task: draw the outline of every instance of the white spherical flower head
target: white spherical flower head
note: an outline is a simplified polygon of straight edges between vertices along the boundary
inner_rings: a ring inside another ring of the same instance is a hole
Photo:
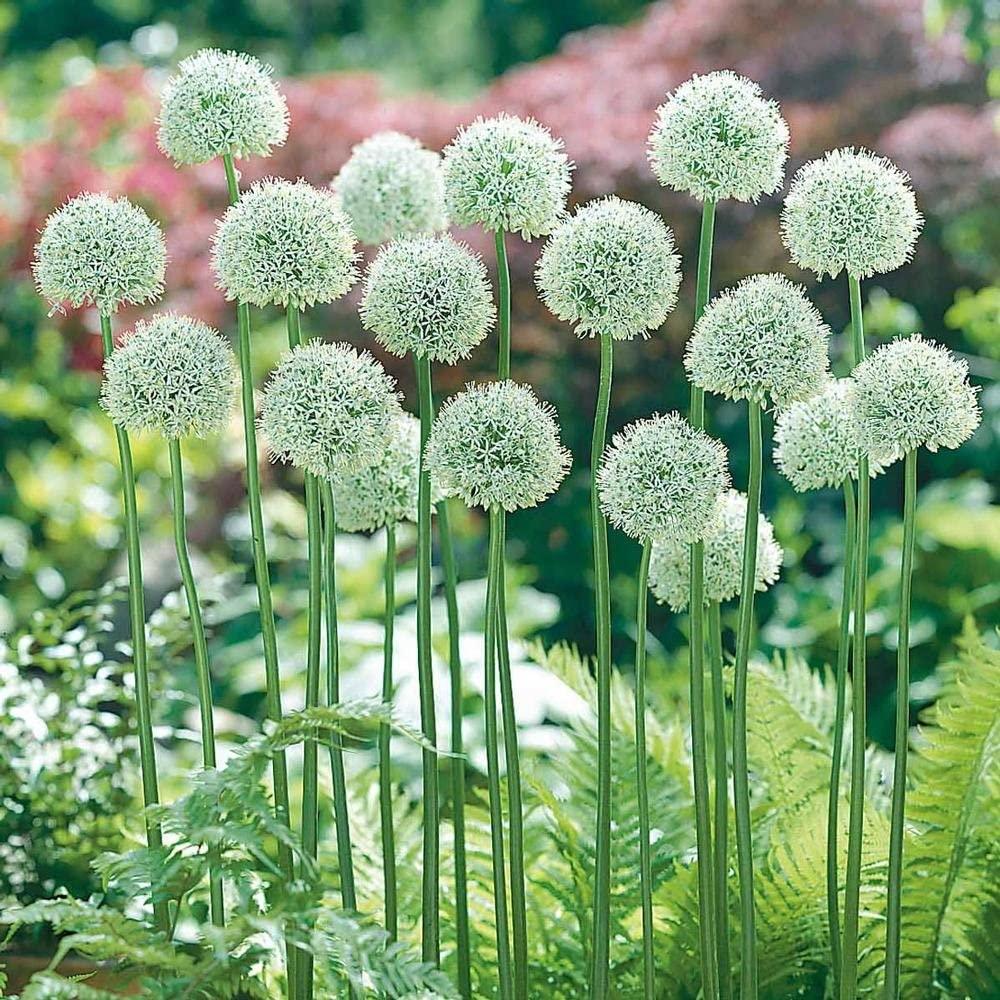
[[[725,449],[721,443],[694,427],[675,412],[632,423],[615,436],[604,457],[597,479],[600,504],[611,523],[640,542],[665,535],[682,542],[694,542],[702,537],[716,515],[722,494],[729,484]]]
[[[489,231],[518,232],[526,239],[549,234],[563,217],[570,188],[571,165],[562,150],[562,142],[536,121],[502,114],[490,119],[479,118],[461,130],[443,154],[446,212],[456,224],[463,226],[479,224]]]
[[[434,423],[426,452],[426,462],[440,490],[447,496],[460,496],[469,507],[501,507],[508,511],[535,506],[554,492],[565,477],[571,462],[570,453],[561,446],[554,409],[538,400],[530,388],[509,380],[474,386],[446,401]]]
[[[977,389],[969,384],[967,363],[957,358],[944,347],[916,335],[881,346],[854,370],[855,404],[861,429],[862,444],[870,454],[898,458],[921,446],[933,451],[957,448],[971,436],[980,423],[981,413],[976,399]]]
[[[687,193],[706,203],[730,199],[755,203],[761,195],[773,193],[781,186],[790,135],[777,103],[765,98],[757,84],[728,70],[695,76],[677,88],[657,111],[657,118],[649,137],[648,157],[653,171],[661,185]]]
[[[735,400],[746,399],[766,405],[768,397],[779,409],[816,393],[829,375],[828,346],[830,331],[802,288],[778,274],[753,275],[714,298],[698,321],[687,346],[684,362],[692,382],[701,388]]]
[[[487,334],[494,323],[496,313],[487,272],[481,260],[466,247],[448,236],[432,237],[408,238],[388,244],[379,253],[367,272],[360,312],[363,325],[375,334],[379,343],[394,355],[402,356],[409,352],[448,364],[468,356]]]
[[[285,101],[271,77],[271,69],[250,55],[206,48],[183,60],[162,91],[158,130],[158,142],[161,150],[179,165],[203,163],[227,154],[236,157],[269,155],[272,147],[284,143],[288,132],[288,113]]]
[[[543,301],[559,319],[575,324],[577,335],[609,335],[617,339],[629,339],[660,327],[676,304],[681,275],[672,232],[658,215],[641,205],[610,196],[585,205],[557,229],[541,253],[535,279]]]
[[[332,478],[370,465],[382,457],[400,409],[394,382],[375,359],[348,346],[313,341],[287,352],[264,390],[259,422],[272,456],[320,477]]]
[[[316,188],[303,181],[266,179],[252,186],[224,215],[215,234],[212,259],[219,286],[229,299],[264,307],[269,305],[305,307],[330,302],[343,296],[357,279],[355,241],[352,229],[333,192]]]
[[[134,432],[153,430],[166,438],[203,437],[222,430],[228,422],[235,398],[235,358],[227,342],[214,330],[197,319],[169,313],[138,322],[120,346],[105,361],[101,403],[115,424]]]
[[[704,587],[705,603],[727,601],[740,595],[742,584],[743,539],[747,509],[747,495],[735,490],[728,490],[721,499],[717,513],[704,539]],[[649,571],[649,586],[658,602],[668,604],[676,613],[686,610],[690,599],[690,547],[668,537],[655,540],[652,548]],[[758,523],[755,589],[761,593],[777,581],[783,560],[783,550],[775,540],[772,526],[764,515],[759,515]]]
[[[438,232],[448,227],[444,206],[444,186],[440,155],[423,147],[415,138],[393,131],[374,134],[357,145],[333,182],[332,186],[360,241],[365,244],[374,245],[409,235]]]
[[[837,277],[842,270],[859,279],[895,270],[910,259],[922,222],[908,176],[888,160],[865,150],[845,148],[828,152],[824,157],[805,164],[794,178],[781,215],[782,238],[795,264],[823,276]]]
[[[57,309],[67,304],[75,308],[90,304],[106,315],[114,314],[121,306],[148,303],[162,294],[167,254],[162,232],[143,210],[124,198],[112,199],[105,195],[88,193],[73,198],[49,217],[35,250],[33,273],[40,293]]]

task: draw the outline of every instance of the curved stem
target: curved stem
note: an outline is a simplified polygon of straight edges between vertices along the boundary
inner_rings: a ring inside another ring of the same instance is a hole
[[[645,722],[646,704],[645,690],[648,577],[652,544],[648,540],[643,544],[638,573],[637,588],[635,668],[635,741],[638,799],[640,866],[640,887],[643,935],[643,972],[644,996],[649,1000],[655,997],[651,852],[651,828],[647,779],[647,752]]]
[[[115,432],[121,470],[129,583],[128,596],[136,690],[137,725],[144,807],[159,804],[159,795],[156,765],[145,629],[145,609],[142,576],[141,551],[134,470],[129,439],[125,430],[115,425]],[[158,930],[170,935],[171,922],[167,900],[152,899],[154,922]],[[147,817],[145,821],[147,845],[154,850],[162,849],[162,835],[159,823]],[[112,355],[114,347],[110,316],[102,314],[100,320],[103,348],[106,359]]]
[[[607,526],[599,501],[596,477],[604,451],[609,410],[613,365],[613,339],[605,333],[601,338],[601,356],[600,377],[593,431],[591,455],[591,515],[594,561],[597,656],[596,663],[598,748],[596,850],[590,1000],[605,1000],[609,991],[611,808],[611,647],[610,592]]]
[[[510,378],[510,365],[511,342],[510,334],[511,314],[511,288],[505,238],[505,233],[499,229],[495,234],[495,245],[497,261],[499,302],[498,329],[498,376],[501,380]]]
[[[729,944],[728,876],[728,818],[729,802],[727,778],[728,770],[725,697],[723,679],[723,658],[720,605],[716,600],[708,604],[708,642],[712,687],[713,740],[714,757],[713,762],[715,821],[713,837],[713,857],[714,922],[716,933],[716,954],[718,983],[721,1000],[730,1000],[732,992],[731,962]]]
[[[758,521],[760,508],[762,461],[761,406],[751,399],[748,404],[750,436],[750,469],[747,493],[748,502],[744,532],[744,545],[735,664],[734,701],[733,777],[741,914],[741,1000],[756,1000],[758,987],[753,874],[753,859],[747,751],[747,684],[751,637],[754,620],[754,602],[756,577]]]
[[[915,536],[915,519],[917,484],[917,451],[911,449],[904,457],[904,492],[903,535],[898,638],[894,776],[891,813],[887,903],[886,958],[884,994],[886,1000],[897,1000],[900,990],[901,908],[902,871],[909,722],[909,655],[912,571]]]
[[[398,938],[398,913],[391,756],[391,730],[389,724],[380,724],[378,741],[381,841],[383,860],[385,925],[391,940]],[[396,525],[389,523],[386,527],[386,544],[384,574],[384,647],[381,697],[384,703],[391,704],[393,696],[393,658],[395,599]]]

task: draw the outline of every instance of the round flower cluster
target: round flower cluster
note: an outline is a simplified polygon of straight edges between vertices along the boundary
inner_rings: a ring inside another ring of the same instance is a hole
[[[632,423],[615,436],[604,457],[597,479],[601,507],[611,523],[632,537],[642,541],[665,536],[687,544],[701,538],[716,514],[722,493],[729,485],[725,449],[721,443],[691,425],[675,412]]]
[[[178,73],[167,82],[161,96],[161,109],[158,121],[158,142],[161,150],[178,164],[199,164],[227,154],[237,157],[269,155],[272,147],[283,143],[287,137],[289,120],[286,104],[271,76],[271,70],[250,55],[205,48],[179,63]]]
[[[332,184],[360,242],[373,246],[403,236],[441,231],[447,226],[444,204],[444,187],[439,154],[426,149],[414,138],[394,131],[387,131],[373,135],[355,146]]]
[[[976,399],[977,389],[969,384],[967,363],[957,358],[942,346],[916,335],[881,346],[854,370],[855,404],[860,425],[862,444],[869,453],[896,459],[921,446],[935,452],[940,448],[957,448],[971,436],[980,423],[981,413]]]
[[[734,400],[749,399],[765,405],[768,396],[779,409],[816,393],[828,375],[828,328],[802,288],[776,273],[749,276],[733,288],[720,293],[707,307],[695,327],[683,360],[694,385]]]
[[[781,215],[782,236],[793,260],[799,267],[835,277],[843,270],[858,279],[894,270],[909,260],[922,223],[908,176],[889,161],[868,151],[846,148],[830,151],[823,158],[806,163],[795,176]]]
[[[761,195],[773,193],[781,186],[789,139],[789,131],[776,102],[764,98],[758,85],[729,71],[719,71],[702,76],[695,76],[680,86],[658,110],[657,119],[649,138],[648,156],[654,173],[661,184],[675,190],[688,192],[700,201],[718,201],[729,198],[745,202],[756,202]]]
[[[675,306],[680,282],[680,258],[675,252],[673,234],[659,216],[643,206],[611,196],[584,205],[554,233],[540,256],[535,279],[545,305],[560,319],[575,324],[577,335],[606,335],[626,340],[659,327]]]
[[[401,410],[393,381],[374,358],[345,345],[314,341],[287,352],[265,388],[261,408],[260,425],[272,456],[317,476],[329,478],[362,468],[378,460],[385,450],[395,419]]]
[[[112,199],[102,194],[83,194],[70,200],[48,218],[35,251],[33,272],[40,293],[57,309],[66,303],[75,308],[92,304],[104,315],[114,314],[123,304],[141,304],[154,300],[162,294],[166,261],[166,249],[161,229],[144,211],[124,198]]]
[[[351,227],[333,192],[315,188],[304,181],[293,182],[267,178],[251,187],[238,202],[227,210],[215,234],[212,258],[219,284],[227,298],[263,307],[270,305],[306,307],[335,300],[346,293],[357,278],[355,242]]]
[[[468,506],[488,509],[497,506],[509,511],[537,505],[556,490],[568,471],[571,460],[569,452],[561,446],[554,409],[537,399],[530,387],[509,380],[481,385],[472,385],[446,402],[435,420],[425,454],[426,464],[444,496],[461,496]]]
[[[340,474],[332,480],[337,525],[339,529],[350,532],[371,531],[403,521],[417,522],[419,478],[420,437],[420,422],[410,414],[400,413],[393,422],[389,440],[377,461],[359,470]]]
[[[454,141],[443,152],[443,162],[446,208],[451,219],[460,226],[479,224],[489,231],[518,232],[526,239],[549,234],[564,214],[570,187],[571,166],[562,150],[562,143],[537,122],[502,114],[490,119],[479,118],[459,132]]]
[[[407,237],[382,248],[367,272],[360,313],[363,326],[375,333],[379,343],[394,355],[402,356],[409,352],[448,364],[466,357],[484,339],[494,322],[496,313],[487,273],[482,261],[466,247],[446,236]]]
[[[746,495],[735,490],[728,490],[723,496],[713,522],[704,538],[704,587],[705,603],[727,601],[740,595],[742,585],[742,567],[747,501]],[[653,541],[649,570],[649,586],[658,602],[668,604],[674,612],[684,611],[690,601],[690,547],[674,539],[663,538]],[[766,517],[760,515],[758,521],[756,575],[755,591],[762,592],[777,581],[783,560],[783,551],[774,538],[773,529]]]
[[[190,436],[203,437],[222,430],[228,422],[235,396],[236,365],[232,350],[218,333],[197,319],[166,313],[138,322],[123,343],[105,361],[101,403],[114,423],[133,432],[153,430],[170,440]]]

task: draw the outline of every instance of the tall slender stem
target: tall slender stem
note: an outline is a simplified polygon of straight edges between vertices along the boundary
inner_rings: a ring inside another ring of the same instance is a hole
[[[747,685],[751,638],[753,628],[756,575],[758,522],[760,507],[762,467],[761,405],[751,399],[748,404],[750,439],[750,462],[736,649],[734,693],[733,778],[741,915],[741,1000],[756,1000],[758,987],[751,822],[747,751]]]
[[[336,705],[340,698],[339,683],[340,673],[335,551],[336,539],[336,524],[335,501],[330,481],[325,479],[321,482],[321,503],[323,511],[323,564],[326,636],[326,670],[327,704]],[[335,827],[342,902],[345,910],[354,912],[357,908],[346,777],[342,742],[339,736],[333,735],[329,747]]]
[[[495,232],[495,245],[497,261],[499,305],[498,316],[498,376],[501,380],[510,378],[510,370],[511,338],[510,334],[511,316],[511,291],[508,258],[506,249],[505,234],[501,229]]]
[[[437,741],[433,681],[431,635],[431,506],[430,475],[423,459],[433,417],[430,362],[427,355],[415,357],[418,388],[421,437],[421,449],[418,500],[417,612],[417,658],[421,725],[424,737],[435,746]],[[437,761],[433,750],[425,749],[422,755],[423,796],[422,958],[437,965],[440,949],[439,912],[439,798]]]
[[[398,912],[391,755],[391,730],[389,724],[380,724],[378,740],[381,841],[383,860],[385,925],[391,939],[396,940],[398,932]],[[386,524],[386,543],[384,573],[384,627],[383,670],[381,696],[385,704],[391,703],[393,695],[393,658],[395,599],[396,525]]]
[[[846,686],[850,649],[850,621],[855,570],[854,557],[856,538],[856,503],[852,482],[849,477],[843,484],[845,519],[845,544],[842,593],[836,675],[836,700],[828,807],[827,844],[827,905],[832,967],[836,994],[840,976],[841,952],[839,906],[839,810],[846,702]]]
[[[142,577],[141,551],[134,470],[130,445],[126,430],[114,425],[122,475],[122,492],[125,517],[126,544],[129,582],[128,597],[136,691],[137,725],[144,807],[156,805],[159,800],[145,630],[145,608]],[[171,923],[167,901],[153,898],[152,905],[156,928],[169,935]],[[103,348],[106,360],[113,354],[114,344],[110,316],[102,314],[100,320]],[[162,835],[159,823],[147,816],[145,822],[147,845],[156,850],[162,848]]]
[[[601,351],[600,377],[593,431],[591,455],[591,514],[595,578],[597,719],[598,733],[597,811],[593,937],[592,941],[590,995],[591,1000],[606,1000],[609,990],[611,827],[611,625],[609,565],[607,527],[599,501],[596,476],[604,453],[613,369],[613,340],[609,334],[600,337]]]
[[[907,451],[904,460],[904,497],[902,561],[900,586],[897,673],[894,776],[891,813],[887,903],[886,953],[884,996],[887,1000],[897,1000],[900,992],[901,902],[903,849],[909,720],[909,655],[912,573],[914,548],[917,481],[917,450]]]

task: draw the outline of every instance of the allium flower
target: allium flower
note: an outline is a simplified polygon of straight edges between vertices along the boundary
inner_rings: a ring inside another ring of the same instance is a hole
[[[578,335],[610,335],[617,339],[628,339],[660,327],[675,306],[680,282],[680,258],[675,252],[673,234],[659,216],[641,205],[611,196],[584,205],[554,233],[542,253],[537,266],[536,283],[548,308],[560,319],[575,324]]]
[[[976,399],[977,389],[969,384],[967,363],[957,358],[942,346],[915,335],[881,346],[854,370],[855,404],[860,423],[862,444],[871,454],[887,456],[894,460],[921,446],[935,452],[940,448],[957,448],[971,436],[980,423],[981,413]]]
[[[112,199],[102,194],[83,194],[72,199],[48,218],[35,251],[33,272],[40,293],[57,309],[66,303],[75,308],[92,304],[103,314],[114,314],[123,304],[142,304],[156,299],[162,294],[166,259],[166,249],[161,229],[144,211],[124,198]]]
[[[633,423],[615,436],[604,457],[598,476],[598,489],[601,506],[609,520],[628,535],[641,541],[664,536],[687,543],[699,540],[714,520],[723,491],[729,486],[725,449],[721,443],[693,427],[675,412]]]
[[[234,402],[236,369],[233,352],[225,340],[214,330],[199,320],[170,313],[165,313],[137,322],[133,330],[105,362],[101,403],[114,423],[134,432],[153,430],[170,440],[189,436],[202,437],[222,430],[228,422]]]
[[[908,176],[888,160],[865,150],[846,148],[830,151],[823,158],[806,163],[794,177],[781,217],[782,236],[793,260],[800,267],[835,277],[843,270],[858,279],[895,270],[910,259],[922,222]]]
[[[158,142],[161,150],[178,164],[199,164],[227,154],[237,157],[270,155],[271,147],[284,144],[288,131],[288,113],[285,101],[271,77],[271,70],[250,55],[205,48],[179,63],[178,73],[167,82],[161,96],[161,109],[158,121]]]
[[[363,326],[375,333],[379,343],[394,355],[402,356],[409,352],[449,364],[467,356],[484,338],[494,323],[496,312],[486,270],[481,260],[466,247],[448,236],[432,237],[409,237],[389,244],[382,249],[368,270],[360,310]]]
[[[437,232],[447,227],[444,205],[444,187],[440,155],[424,148],[415,138],[393,131],[386,131],[374,135],[357,144],[332,184],[359,240],[372,246],[408,235]]]
[[[715,517],[704,538],[704,587],[705,603],[727,601],[740,595],[742,584],[743,537],[747,508],[746,494],[729,489],[722,497]],[[690,546],[669,538],[656,539],[652,548],[649,571],[649,586],[659,603],[666,603],[677,613],[687,608],[690,597]],[[783,551],[774,538],[772,526],[766,517],[760,515],[758,521],[756,577],[756,591],[763,592],[777,580],[783,560]]]
[[[335,300],[346,293],[357,278],[355,240],[351,227],[333,192],[315,188],[304,181],[293,182],[268,178],[252,186],[225,214],[215,235],[212,258],[219,285],[228,298],[263,307],[269,305],[306,307]]]
[[[562,150],[562,142],[537,122],[502,114],[490,119],[479,118],[461,130],[443,154],[446,209],[451,219],[460,226],[479,224],[489,231],[519,232],[526,239],[549,234],[563,217],[570,188],[571,165]]]
[[[678,88],[658,110],[656,122],[650,134],[648,155],[654,174],[663,186],[689,193],[701,202],[729,199],[755,203],[762,194],[771,194],[781,186],[789,139],[789,131],[776,102],[766,99],[757,84],[730,71],[720,71],[688,80]]]
[[[317,476],[332,478],[364,467],[378,460],[384,452],[400,409],[394,382],[375,359],[348,346],[313,341],[286,353],[264,390],[259,423],[272,455]]]
[[[439,487],[445,496],[461,496],[468,506],[501,507],[508,511],[537,505],[556,490],[568,471],[571,460],[570,454],[560,443],[555,412],[549,405],[539,401],[530,387],[509,380],[481,385],[472,385],[446,402],[435,420],[426,451],[426,462]]]
[[[684,364],[694,385],[732,399],[749,399],[764,405],[768,396],[778,408],[817,393],[828,374],[828,339],[831,333],[801,287],[776,274],[753,275],[711,300],[689,339]]]

